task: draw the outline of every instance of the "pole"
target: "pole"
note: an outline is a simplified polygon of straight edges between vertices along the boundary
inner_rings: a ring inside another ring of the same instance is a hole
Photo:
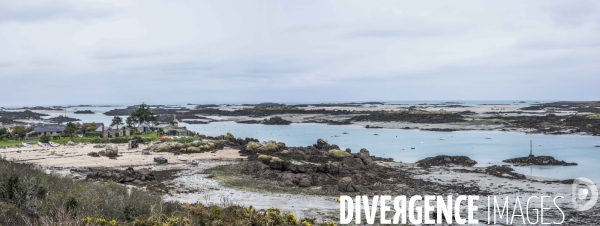
[[[530,127],[530,155],[528,156],[533,157],[532,150],[532,132]]]

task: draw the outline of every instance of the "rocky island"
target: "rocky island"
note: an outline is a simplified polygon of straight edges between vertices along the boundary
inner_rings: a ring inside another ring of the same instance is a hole
[[[533,165],[551,165],[566,166],[570,166],[577,165],[577,163],[568,163],[564,161],[560,160],[560,161],[551,156],[535,156],[531,155],[527,157],[525,157],[515,158],[503,160],[503,162],[510,163],[522,164]]]

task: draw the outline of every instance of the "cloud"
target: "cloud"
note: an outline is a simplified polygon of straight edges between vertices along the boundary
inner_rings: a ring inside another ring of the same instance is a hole
[[[50,20],[55,19],[73,19],[78,20],[94,18],[100,18],[110,16],[114,11],[105,4],[91,3],[84,4],[79,1],[3,1],[2,6],[0,9],[0,22],[4,21],[27,22],[33,22]]]
[[[0,9],[0,75],[5,93],[22,92],[23,83],[36,92],[24,92],[21,98],[3,99],[0,105],[106,103],[168,102],[174,100],[195,102],[248,100],[257,101],[334,101],[414,99],[536,99],[581,99],[598,98],[597,88],[589,84],[599,84],[600,66],[596,66],[600,54],[599,3],[592,1],[551,2],[547,1],[467,1],[461,2],[439,1],[302,1],[263,2],[257,1],[178,1],[138,0],[124,1],[97,0],[93,1],[5,1]],[[147,95],[158,91],[161,95]]]
[[[588,37],[584,37],[576,35],[564,36],[566,35],[555,35],[550,34],[543,36],[539,36],[529,37],[521,39],[514,44],[515,48],[534,50],[549,50],[564,49],[587,48],[594,48],[600,46],[600,34],[594,36]]]
[[[600,14],[600,10],[597,1],[589,0],[576,0],[572,1],[559,1],[544,7],[544,10],[548,12],[552,21],[553,21],[555,25],[565,28],[574,28],[582,26],[589,22],[594,16],[598,16]]]

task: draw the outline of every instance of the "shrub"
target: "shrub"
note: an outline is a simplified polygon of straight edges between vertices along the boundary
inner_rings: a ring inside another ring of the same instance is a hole
[[[110,139],[110,142],[113,143],[127,143],[128,141],[128,139],[123,137],[117,137]]]
[[[286,149],[286,150],[281,151],[282,156],[283,155],[287,155],[292,153],[292,152]]]
[[[272,156],[260,154],[258,157],[258,159],[265,161],[272,161],[270,160],[274,157]]]
[[[329,155],[333,157],[340,158],[348,157],[352,155],[351,154],[344,151],[335,149],[331,149],[330,151],[329,149]]]
[[[277,157],[272,157],[270,161],[272,163],[282,163],[283,161],[283,160]]]
[[[39,142],[44,143],[46,143],[50,142],[51,138],[49,135],[43,135],[39,138]]]
[[[252,142],[248,142],[248,144],[246,146],[246,150],[249,151],[255,151],[259,149],[262,145],[258,142],[250,141]]]

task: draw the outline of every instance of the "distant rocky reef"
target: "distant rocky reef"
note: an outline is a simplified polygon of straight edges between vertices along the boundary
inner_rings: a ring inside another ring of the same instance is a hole
[[[275,116],[277,117],[272,117],[268,119],[260,120],[252,120],[240,121],[237,123],[248,124],[255,124],[274,125],[290,125],[291,123],[292,122],[287,120],[280,118],[282,117]]]
[[[503,160],[503,162],[510,163],[522,164],[537,165],[553,165],[566,166],[579,165],[576,163],[568,163],[564,161],[560,161],[551,156],[536,156],[530,155],[532,156],[525,157],[515,158]]]
[[[75,111],[74,114],[95,114],[93,111],[89,110],[82,110],[78,111]]]

